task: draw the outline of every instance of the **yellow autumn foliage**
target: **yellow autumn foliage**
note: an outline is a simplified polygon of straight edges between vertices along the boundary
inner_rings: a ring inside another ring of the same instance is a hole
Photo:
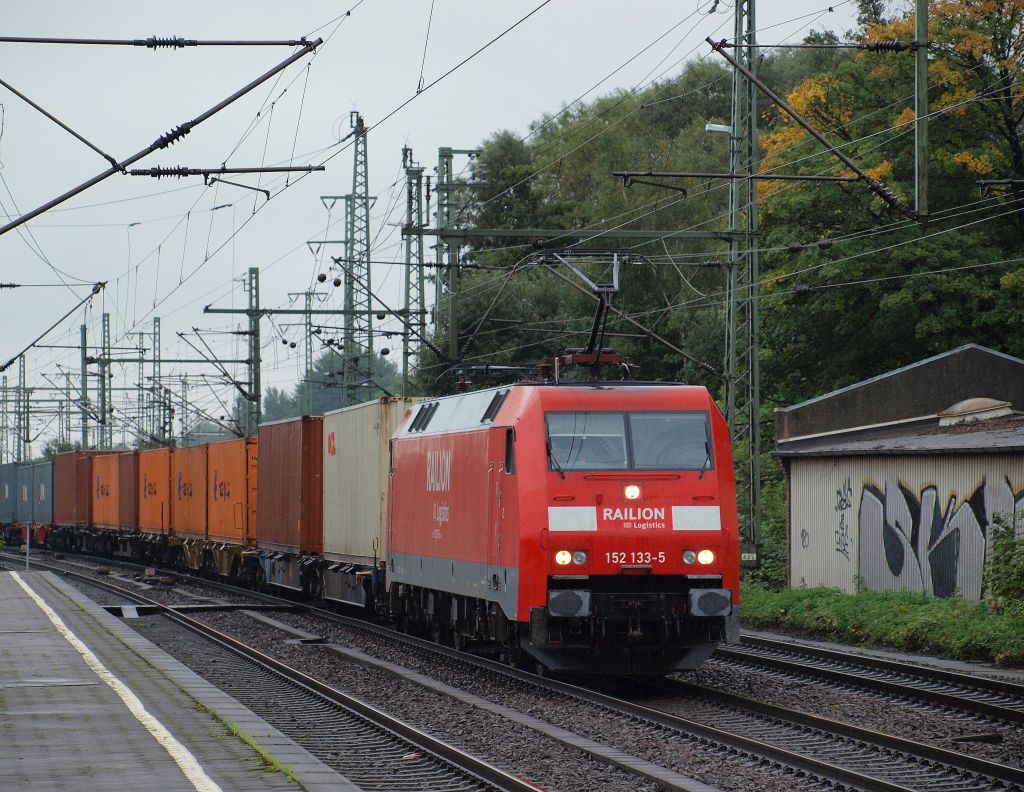
[[[977,92],[965,86],[960,86],[949,90],[943,93],[932,105],[930,109],[934,112],[946,108],[951,108],[950,112],[960,117],[965,115],[969,106],[967,102],[977,96]]]
[[[879,181],[883,181],[892,175],[893,167],[893,162],[886,160],[877,165],[866,170],[867,175]]]
[[[894,125],[898,127],[909,124],[914,122],[916,118],[916,112],[911,108],[905,108],[895,120]]]
[[[964,166],[969,173],[982,176],[987,175],[992,173],[994,169],[991,160],[987,154],[975,155],[970,152],[962,151],[953,155],[952,160],[956,163]]]

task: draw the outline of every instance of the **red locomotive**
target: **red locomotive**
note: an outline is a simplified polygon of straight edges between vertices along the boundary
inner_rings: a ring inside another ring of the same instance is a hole
[[[705,387],[628,383],[513,385],[419,403],[393,437],[386,559],[390,610],[395,617],[457,644],[474,639],[499,644],[508,658],[529,658],[546,669],[646,675],[699,667],[720,641],[738,641],[739,547],[733,471],[727,426]]]

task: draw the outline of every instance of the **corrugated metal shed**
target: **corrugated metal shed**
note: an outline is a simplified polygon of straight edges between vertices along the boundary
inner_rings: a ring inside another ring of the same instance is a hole
[[[815,457],[794,459],[790,467],[790,557],[791,585],[832,586],[852,593],[859,581],[870,590],[915,591],[943,596],[958,595],[975,600],[980,598],[987,539],[995,518],[1014,521],[1014,513],[1024,510],[1024,453],[960,456],[871,456]],[[1024,524],[1017,523],[1018,536],[1024,531]]]
[[[776,454],[782,459],[789,478],[789,549],[791,586],[829,586],[851,592],[861,585],[872,590],[908,591],[980,599],[989,536],[997,519],[1012,523],[1018,536],[1024,531],[1024,418],[1024,361],[970,345],[777,412]],[[998,405],[985,420],[968,420],[967,402]]]

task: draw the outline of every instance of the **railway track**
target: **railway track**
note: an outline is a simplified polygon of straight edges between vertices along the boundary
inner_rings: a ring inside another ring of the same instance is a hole
[[[168,606],[117,585],[39,562],[34,567],[62,574],[152,609],[202,642],[195,653],[201,658],[203,675],[358,786],[367,790],[381,789],[414,792],[425,789],[447,792],[537,792],[538,787],[382,712],[268,656]]]
[[[805,780],[844,789],[883,790],[939,789],[949,792],[972,792],[993,789],[1024,789],[1024,771],[933,746],[926,745],[675,680],[666,680],[661,689],[686,699],[688,713],[698,718],[686,717],[630,702],[600,692],[534,676],[487,659],[474,656],[349,617],[311,608],[308,612],[391,641],[511,677],[551,695],[564,696],[614,714],[665,739],[666,730],[676,739],[694,740],[749,761],[769,764]],[[385,662],[377,662],[379,666],[423,684],[431,684]],[[282,601],[266,595],[257,595],[260,599]],[[686,788],[663,784],[665,788]]]
[[[1008,681],[968,675],[950,671],[860,655],[855,656],[821,648],[796,645],[792,643],[758,637],[744,636],[740,646],[720,647],[714,656],[718,660],[825,679],[842,685],[851,685],[929,702],[936,705],[968,711],[1017,724],[1024,723],[1024,685]]]

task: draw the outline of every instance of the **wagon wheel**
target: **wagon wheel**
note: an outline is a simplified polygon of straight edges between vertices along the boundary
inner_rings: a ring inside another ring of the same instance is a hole
[[[430,628],[430,635],[433,642],[442,645],[447,645],[451,640],[450,635],[452,631],[446,620],[436,616],[431,619]]]

